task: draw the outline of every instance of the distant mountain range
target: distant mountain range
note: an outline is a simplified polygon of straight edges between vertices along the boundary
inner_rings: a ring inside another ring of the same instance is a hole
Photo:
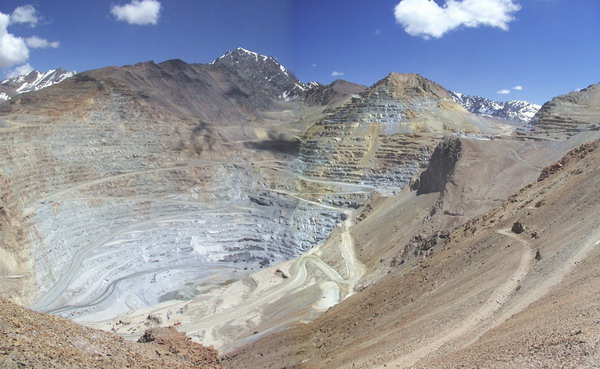
[[[514,121],[519,122],[528,123],[535,115],[542,106],[527,101],[515,100],[504,102],[498,102],[482,97],[462,94],[454,91],[452,94],[455,101],[462,105],[464,108],[473,114]]]
[[[259,88],[270,95],[277,91],[281,100],[302,99],[311,104],[328,104],[330,100],[359,94],[367,90],[365,86],[342,80],[337,80],[327,86],[316,82],[303,83],[290,71],[272,57],[263,55],[241,48],[237,48],[217,58],[210,64],[225,71],[229,70],[240,75],[242,79],[253,82],[253,88]],[[471,113],[476,115],[485,116],[522,123],[528,123],[542,106],[525,101],[516,100],[505,102],[498,102],[482,97],[464,94],[457,92],[451,92],[453,99]],[[0,81],[0,101],[6,101],[19,94],[42,89],[61,82],[65,79],[78,73],[60,68],[45,72],[33,71],[29,73]]]
[[[16,95],[28,92],[35,91],[48,87],[61,82],[65,79],[74,75],[78,72],[72,71],[67,71],[64,69],[61,68],[57,69],[53,69],[46,72],[33,71],[27,74],[6,79],[0,82],[0,102],[9,100]]]

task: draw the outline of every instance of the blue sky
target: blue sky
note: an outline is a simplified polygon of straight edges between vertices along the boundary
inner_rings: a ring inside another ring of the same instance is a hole
[[[499,100],[519,99],[542,103],[556,96],[600,81],[600,0],[368,0],[63,0],[1,0],[0,10],[0,77],[34,68],[42,71],[59,67],[80,71],[112,65],[124,65],[148,60],[161,61],[178,58],[191,63],[207,63],[224,53],[239,46],[275,57],[304,81],[327,83],[339,78],[370,85],[392,72],[416,72],[452,90]]]

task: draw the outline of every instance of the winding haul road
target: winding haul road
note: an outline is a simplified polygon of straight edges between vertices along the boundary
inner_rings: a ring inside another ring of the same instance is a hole
[[[249,329],[248,327],[240,327],[240,320],[244,321],[256,318],[260,321],[265,307],[275,303],[284,303],[290,295],[317,284],[321,291],[317,296],[311,296],[304,302],[318,310],[324,299],[328,301],[326,307],[339,302],[353,293],[353,288],[365,273],[367,268],[356,257],[354,241],[350,232],[353,222],[349,218],[339,225],[338,236],[330,238],[327,242],[310,250],[296,259],[288,261],[287,270],[290,277],[277,279],[277,283],[273,282],[273,268],[259,271],[250,278],[257,284],[241,296],[236,297],[234,301],[225,303],[220,294],[215,295],[211,301],[215,302],[215,309],[207,314],[207,301],[203,299],[184,303],[177,304],[177,308],[185,311],[184,315],[178,315],[176,319],[182,323],[178,329],[186,332],[191,336],[202,337],[202,342],[219,346],[230,340],[226,332],[229,328],[239,333]],[[122,335],[129,338],[136,338],[147,328],[143,323],[149,311],[160,314],[173,307],[170,305],[166,308],[144,309],[137,312],[133,311],[124,318],[133,322],[138,321],[138,326],[131,325],[127,334]],[[338,254],[342,257],[335,267],[345,269],[341,272],[320,258],[320,254]],[[288,314],[283,318],[278,320],[277,327],[296,321],[294,314]],[[113,323],[99,322],[97,326],[101,327]],[[342,295],[340,285],[348,292]],[[238,282],[239,286],[243,284],[242,280]]]
[[[235,306],[231,306],[213,314],[207,315],[193,321],[182,324],[181,329],[191,335],[201,331],[206,332],[204,342],[208,339],[214,343],[220,343],[224,342],[219,337],[218,330],[240,318],[251,316],[254,311],[262,308],[275,301],[283,299],[289,294],[307,287],[314,283],[315,274],[309,271],[308,265],[315,267],[327,277],[317,282],[322,289],[321,297],[328,295],[328,290],[333,287],[327,283],[332,282],[349,286],[351,290],[364,274],[366,270],[364,266],[356,257],[353,238],[350,233],[352,222],[348,218],[341,226],[340,242],[336,244],[342,256],[348,277],[342,277],[338,271],[317,256],[318,248],[313,249],[293,261],[289,269],[291,275],[281,283],[265,290],[260,293],[252,294]],[[191,309],[186,313],[193,314],[195,310]],[[341,299],[338,292],[337,303]]]

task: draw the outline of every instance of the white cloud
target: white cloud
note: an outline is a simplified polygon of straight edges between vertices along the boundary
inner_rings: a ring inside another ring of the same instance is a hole
[[[375,35],[380,35],[382,34],[382,30],[378,29],[377,28],[374,32]]]
[[[115,16],[117,20],[124,21],[133,25],[150,25],[148,24],[156,25],[158,21],[161,8],[161,3],[156,0],[132,0],[132,2],[125,5],[115,5],[111,7],[111,13]]]
[[[15,35],[7,30],[11,25],[18,24],[28,24],[34,27],[42,19],[33,5],[26,5],[16,8],[11,15],[0,12],[0,68],[8,68],[20,64],[23,66],[16,68],[24,70],[28,64],[25,64],[29,59],[30,48],[56,48],[60,46],[59,42],[50,42],[42,38],[35,36],[30,37],[26,39]],[[8,74],[15,73],[13,71]]]
[[[499,94],[501,94],[505,95],[510,93],[512,91],[508,89],[503,89],[496,92]]]
[[[412,36],[418,36],[428,39],[432,37],[440,38],[447,32],[460,27],[470,27],[489,26],[507,30],[509,24],[514,18],[512,14],[521,9],[520,5],[512,0],[446,0],[444,5],[440,7],[434,0],[402,0],[396,6],[394,12],[396,21],[403,26],[405,31]]]
[[[313,62],[312,67],[317,67],[317,65],[318,64],[314,63]]]
[[[58,48],[60,45],[60,43],[55,41],[56,42],[50,42],[44,39],[40,38],[36,36],[33,36],[26,39],[25,40],[26,43],[28,47],[33,48],[40,48],[44,49],[53,48]]]
[[[7,28],[10,22],[10,16],[0,12],[0,68],[7,68],[17,64],[25,63],[29,57],[29,50],[24,40],[8,32]]]
[[[21,75],[25,75],[29,73],[35,69],[28,63],[27,63],[23,65],[22,65],[7,73],[6,77],[9,78],[15,77]]]
[[[28,24],[32,27],[35,27],[40,20],[40,18],[34,6],[30,5],[25,5],[16,8],[10,17],[10,24],[23,23]]]
[[[338,76],[343,76],[344,74],[343,72],[333,71],[331,74],[331,76],[337,77]]]
[[[511,89],[518,91],[524,90],[522,89],[524,88],[520,85],[518,85],[514,87]]]

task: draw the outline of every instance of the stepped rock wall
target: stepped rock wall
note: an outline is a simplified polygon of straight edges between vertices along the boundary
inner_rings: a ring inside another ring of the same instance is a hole
[[[535,136],[545,137],[553,139],[566,139],[586,130],[596,130],[600,129],[600,84],[595,84],[581,90],[557,97],[546,103],[542,107],[532,120],[519,134],[523,134]]]

